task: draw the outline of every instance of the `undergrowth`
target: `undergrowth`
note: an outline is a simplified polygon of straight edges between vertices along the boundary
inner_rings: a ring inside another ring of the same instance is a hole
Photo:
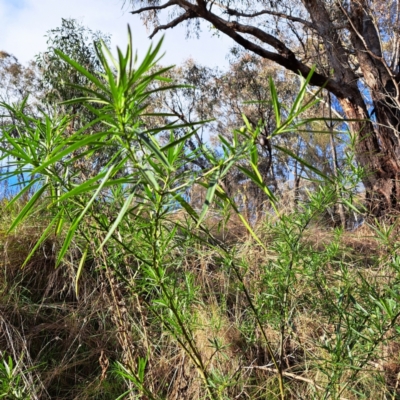
[[[279,386],[276,377],[279,369],[283,377],[286,398],[397,398],[400,346],[397,321],[400,257],[390,248],[396,248],[396,237],[393,231],[385,244],[372,228],[364,227],[353,233],[321,228],[312,224],[309,213],[314,204],[308,204],[302,213],[292,213],[279,220],[272,218],[259,222],[256,231],[267,249],[263,249],[244,231],[234,243],[230,242],[229,256],[213,246],[181,232],[174,239],[174,246],[163,257],[162,281],[155,270],[139,270],[140,260],[110,251],[105,260],[88,255],[80,281],[80,294],[76,296],[74,279],[81,256],[80,247],[71,248],[68,256],[61,266],[55,269],[56,254],[61,245],[60,239],[50,236],[23,269],[22,264],[40,234],[41,221],[36,221],[34,215],[13,234],[2,237],[2,270],[0,300],[2,334],[0,338],[4,366],[15,360],[10,373],[0,375],[1,390],[7,394],[4,398],[27,399],[115,399],[127,390],[144,398],[192,399],[205,397],[206,389],[199,373],[196,356],[202,362],[217,398],[273,399],[279,397]],[[131,237],[133,246],[143,247],[142,237]],[[254,311],[244,293],[244,286],[249,293]],[[180,215],[181,224],[191,225]],[[324,202],[322,194],[315,202]],[[129,368],[130,356],[135,363]],[[275,367],[272,354],[279,363]],[[360,253],[367,240],[369,245]]]

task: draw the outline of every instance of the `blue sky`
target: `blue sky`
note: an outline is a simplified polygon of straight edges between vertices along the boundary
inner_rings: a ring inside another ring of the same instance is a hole
[[[26,63],[38,53],[46,49],[46,40],[44,36],[47,30],[60,26],[61,18],[75,18],[84,25],[94,30],[99,30],[112,35],[112,45],[114,49],[117,44],[124,47],[126,42],[126,25],[130,24],[134,37],[135,45],[139,51],[139,55],[146,51],[150,43],[146,29],[142,24],[139,17],[131,15],[128,6],[122,8],[123,0],[0,0],[0,49],[16,56],[22,63]],[[165,32],[164,50],[166,54],[162,64],[179,64],[190,57],[204,65],[225,67],[227,63],[226,56],[232,43],[230,39],[223,36],[213,38],[207,26],[203,25],[200,39],[185,39],[185,30],[182,26]],[[156,41],[162,34],[158,34],[155,38]]]
[[[4,1],[4,2],[9,8],[22,9],[25,5],[25,0],[10,0],[8,1]]]

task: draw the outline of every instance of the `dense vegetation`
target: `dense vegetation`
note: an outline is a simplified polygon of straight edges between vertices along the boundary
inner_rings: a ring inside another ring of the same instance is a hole
[[[2,72],[10,81],[6,92],[14,101],[2,101],[1,141],[2,179],[9,185],[2,200],[0,240],[3,272],[0,278],[0,397],[11,399],[338,399],[399,398],[399,374],[400,258],[398,250],[396,215],[374,220],[365,209],[362,183],[367,172],[355,160],[357,137],[346,132],[346,121],[332,117],[332,105],[322,92],[309,87],[314,72],[290,85],[279,79],[283,71],[275,71],[255,79],[251,71],[271,68],[246,55],[237,54],[228,73],[214,72],[191,65],[176,70],[159,66],[160,40],[140,62],[135,56],[130,33],[127,49],[112,55],[101,35],[93,35],[94,47],[85,47],[84,31],[68,20],[49,39],[49,52],[38,57],[37,64],[25,69],[2,52]],[[69,32],[72,42],[56,45],[64,29]],[[30,78],[24,87],[22,77],[35,76],[35,68],[42,69],[37,80]],[[214,93],[215,82],[220,83],[221,92]],[[35,98],[25,96],[25,92],[35,91]],[[196,89],[181,83],[197,83]],[[218,121],[199,121],[217,116]],[[328,107],[330,119],[322,115]]]

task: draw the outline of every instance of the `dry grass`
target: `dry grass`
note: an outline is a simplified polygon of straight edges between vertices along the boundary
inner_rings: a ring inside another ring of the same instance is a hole
[[[146,383],[153,393],[157,393],[169,400],[205,399],[204,387],[193,364],[174,338],[162,329],[146,309],[145,299],[115,282],[125,300],[123,306],[113,300],[113,280],[105,276],[100,264],[93,259],[87,262],[81,281],[79,298],[75,296],[74,281],[80,252],[77,246],[71,251],[67,262],[58,269],[54,269],[55,255],[59,245],[57,239],[50,237],[22,271],[21,265],[38,237],[40,225],[31,220],[16,233],[0,236],[2,273],[0,277],[0,348],[19,362],[26,384],[32,388],[31,399],[114,399],[125,390],[127,384],[111,372],[113,362],[122,359],[127,346],[132,346],[132,358],[147,356]],[[225,383],[225,394],[231,399],[277,399],[277,372],[265,347],[261,332],[252,319],[248,304],[231,269],[223,265],[219,253],[200,244],[189,252],[178,250],[173,256],[182,259],[182,268],[193,275],[198,291],[198,303],[193,309],[193,339],[209,371],[217,372]],[[283,371],[288,399],[320,399],[329,382],[323,368],[324,361],[332,357],[322,343],[335,340],[335,327],[325,311],[308,303],[308,299],[325,304],[322,293],[315,292],[311,284],[313,277],[301,273],[303,266],[299,263],[295,287],[291,288],[293,318],[283,344]],[[351,371],[344,373],[340,381],[343,389],[338,398],[355,400],[367,396],[385,399],[389,392],[399,394],[400,340],[393,329],[393,336],[379,347],[376,355],[357,376],[357,393],[369,393],[362,397],[345,386]],[[348,270],[355,285],[361,284],[360,270],[365,281],[384,286],[396,278],[386,262],[376,263],[386,251],[371,228],[364,226],[354,232],[344,232],[339,241],[341,258],[350,266]],[[255,302],[261,301],[265,287],[263,280],[266,266],[278,262],[281,256],[272,250],[266,252],[256,245],[235,218],[223,227],[215,214],[206,221],[209,230],[229,247],[235,246],[238,258],[247,268],[244,279],[251,291]],[[314,225],[309,227],[303,238],[303,245],[316,253],[323,253],[336,236],[331,229],[322,229]],[[279,327],[273,320],[266,320],[263,328],[273,349],[278,349],[281,341]],[[341,272],[335,264],[330,262],[320,268],[332,285],[338,285]],[[274,240],[274,236],[261,223],[255,228],[267,245]],[[121,306],[125,309],[125,326],[117,322],[116,315]],[[131,331],[124,342],[121,338],[121,328]],[[184,219],[177,213],[175,218]]]
[[[23,269],[22,264],[39,237],[41,224],[31,220],[17,231],[8,235],[3,233],[0,238],[1,251],[0,304],[0,349],[20,362],[20,369],[24,371],[23,375],[30,383],[30,399],[90,399],[96,391],[103,392],[98,378],[101,368],[99,357],[104,354],[111,359],[117,359],[116,334],[109,313],[111,305],[105,289],[93,267],[89,265],[82,279],[81,300],[77,299],[74,287],[76,264],[80,254],[77,248],[70,252],[69,261],[55,269],[55,256],[60,241],[50,236]]]

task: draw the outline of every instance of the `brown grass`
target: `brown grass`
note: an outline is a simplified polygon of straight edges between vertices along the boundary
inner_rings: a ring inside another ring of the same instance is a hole
[[[27,385],[32,388],[31,399],[113,399],[126,388],[125,383],[117,380],[111,372],[112,361],[121,360],[127,345],[132,346],[134,357],[149,356],[145,382],[153,392],[163,394],[167,400],[205,399],[204,387],[188,356],[171,336],[152,323],[151,319],[139,294],[129,295],[116,279],[105,276],[98,262],[88,261],[80,282],[81,292],[78,300],[74,290],[74,281],[80,254],[77,244],[72,250],[66,263],[55,270],[55,255],[60,243],[56,238],[50,237],[22,271],[21,266],[38,237],[40,226],[32,221],[13,234],[0,236],[2,274],[0,278],[0,349],[21,362],[20,367]],[[199,303],[192,311],[195,316],[194,340],[208,369],[224,375],[233,385],[225,389],[230,399],[277,399],[277,373],[266,350],[260,330],[254,325],[253,333],[248,325],[251,321],[249,307],[231,270],[222,265],[218,253],[200,245],[187,254],[179,255],[184,258],[183,268],[194,275],[196,285],[201,288]],[[308,278],[299,275],[296,287],[292,288],[294,295],[293,306],[299,310],[292,322],[292,330],[284,342],[284,374],[288,399],[318,398],[328,382],[317,361],[331,356],[321,346],[324,340],[334,340],[334,326],[320,309],[307,309],[303,299],[322,295],[311,291]],[[263,270],[268,263],[279,260],[279,255],[270,250],[266,252],[251,239],[238,220],[232,218],[227,225],[221,224],[218,214],[212,214],[206,221],[207,228],[228,247],[236,245],[238,258],[251,267],[245,276],[246,284],[254,291],[254,299],[259,297]],[[395,278],[383,262],[376,268],[364,268],[376,264],[375,260],[384,255],[386,249],[377,239],[373,230],[366,225],[353,232],[345,232],[340,240],[341,253],[345,262],[353,264],[354,284],[361,283],[357,273],[362,270],[364,278],[372,282],[386,283]],[[395,334],[388,342],[380,347],[378,355],[358,377],[360,388],[368,387],[375,398],[384,398],[388,388],[395,391],[399,388],[400,361],[399,357],[400,341]],[[302,241],[316,252],[322,252],[332,241],[335,233],[330,229],[322,229],[314,225],[309,227]],[[280,333],[275,323],[266,321],[264,329],[273,348],[279,348]],[[112,293],[113,279],[126,299],[123,305],[114,303]],[[275,238],[260,223],[255,228],[267,245]],[[125,325],[116,322],[117,307],[126,309]],[[332,278],[339,273],[334,265],[324,265],[325,273]],[[339,398],[358,399],[357,395],[345,388]],[[128,344],[121,339],[121,326],[129,329]],[[222,351],[216,351],[213,342],[217,339]],[[184,220],[184,216],[177,212],[174,218]]]

